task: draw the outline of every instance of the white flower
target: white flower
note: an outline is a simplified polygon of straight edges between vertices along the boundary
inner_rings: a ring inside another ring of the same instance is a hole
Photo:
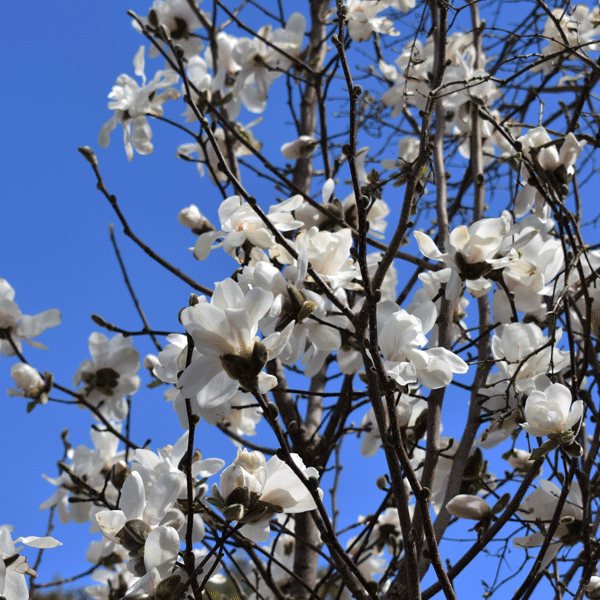
[[[104,536],[110,540],[122,545],[131,552],[130,570],[140,575],[148,576],[156,568],[161,579],[164,579],[170,572],[177,558],[180,546],[180,540],[177,530],[183,526],[185,519],[182,513],[173,506],[185,485],[185,478],[182,472],[167,472],[153,483],[145,482],[139,472],[132,472],[126,479],[122,487],[119,510],[102,510],[96,514],[96,519]],[[143,547],[143,560],[138,558]],[[147,493],[145,483],[151,488]]]
[[[540,480],[540,487],[524,499],[518,510],[519,517],[529,523],[539,523],[543,526],[549,524],[553,517],[562,490],[549,480]],[[570,488],[568,496],[560,515],[562,522],[558,526],[553,535],[553,539],[559,540],[551,543],[540,565],[540,569],[544,570],[556,555],[562,545],[561,538],[568,537],[573,529],[578,530],[578,524],[583,518],[583,505],[581,491],[577,482],[573,481]],[[512,539],[514,546],[525,548],[536,547],[542,545],[546,536],[544,532],[537,532],[529,535]]]
[[[353,41],[358,42],[363,41],[367,41],[370,37],[373,31],[388,34],[392,36],[396,36],[400,34],[393,29],[393,23],[385,17],[377,17],[378,13],[386,9],[390,2],[385,1],[361,0],[346,0],[346,5],[348,9],[346,14],[348,33]]]
[[[11,533],[14,527],[5,525],[0,527],[0,596],[8,600],[29,600],[29,591],[25,579],[25,575],[36,576],[37,572],[27,564],[26,557],[19,554],[20,548],[14,545],[20,543],[36,548],[53,548],[63,544],[51,537],[39,537],[33,536],[17,538],[13,543]]]
[[[177,82],[179,76],[173,71],[169,70],[157,72],[153,80],[147,84],[144,72],[144,46],[141,46],[134,58],[135,74],[142,78],[142,87],[133,79],[125,74],[120,75],[108,96],[110,100],[108,108],[115,111],[113,117],[103,125],[99,135],[98,142],[102,148],[106,148],[110,141],[110,134],[120,122],[124,130],[124,142],[127,156],[129,161],[133,160],[134,150],[143,155],[149,154],[154,150],[151,142],[152,132],[146,118],[147,114],[162,116],[163,112],[163,105],[167,100],[179,98],[179,94],[176,89],[169,87]],[[158,95],[157,90],[166,90]]]
[[[256,38],[252,39],[246,38],[239,39],[232,50],[231,57],[241,68],[237,74],[236,79],[232,92],[235,100],[242,103],[250,112],[261,113],[265,109],[269,88],[272,82],[288,70],[293,62],[285,55],[277,50],[282,49],[288,56],[298,57],[301,51],[306,24],[306,18],[300,13],[293,13],[289,18],[285,28],[272,31],[270,26],[262,27],[258,32],[262,39]]]
[[[267,463],[262,452],[239,449],[233,464],[222,472],[219,488],[213,486],[213,496],[228,519],[247,523],[239,530],[244,536],[257,543],[269,540],[269,521],[275,513],[299,513],[316,509],[315,501],[309,491],[290,467],[274,455]],[[318,477],[318,471],[313,467],[306,467],[300,457],[293,453],[290,457],[306,478]],[[318,489],[317,493],[322,497],[322,490]]]
[[[487,501],[480,497],[474,495],[464,494],[459,494],[451,499],[446,505],[447,511],[453,516],[459,518],[475,520],[479,520],[491,513],[491,509]]]
[[[227,173],[219,169],[220,158],[214,146],[207,136],[203,135],[202,144],[194,142],[180,145],[177,150],[176,158],[183,158],[196,163],[199,175],[204,177],[204,166],[207,165],[211,180],[215,183],[228,181],[229,177]],[[217,128],[214,134],[216,145],[224,158],[227,165],[232,160],[237,163],[237,157],[252,155],[252,150],[236,138],[231,140],[227,140],[223,129]],[[254,138],[251,128],[260,122],[262,117],[245,126],[235,123],[235,127],[240,135],[253,149],[260,151],[262,143]],[[193,158],[195,153],[198,158]]]
[[[44,404],[48,401],[48,394],[44,390],[45,385],[44,381],[36,369],[25,363],[16,363],[11,368],[11,377],[20,389],[11,388],[7,390],[7,396],[17,396],[31,398],[39,401],[39,403]]]
[[[556,331],[553,346],[549,344],[549,340],[538,326],[533,323],[512,323],[497,328],[492,341],[492,352],[498,368],[505,382],[504,387],[498,386],[498,392],[492,395],[503,394],[514,375],[516,392],[530,393],[536,389],[536,378],[541,375],[546,375],[549,370],[549,365],[553,366],[554,372],[558,372],[568,364],[568,353],[559,349],[555,346],[560,340],[562,333],[561,329]]]
[[[522,144],[522,154],[532,162],[534,166],[539,165],[548,175],[549,180],[555,183],[559,193],[562,186],[568,186],[574,173],[574,166],[586,142],[579,142],[572,132],[567,134],[561,144],[559,153],[556,144],[550,144],[552,140],[544,128],[540,126],[528,131],[526,135],[519,137],[517,141]],[[534,186],[526,184],[519,191],[515,200],[514,214],[516,218],[520,218],[535,206],[535,214],[541,218],[542,210],[545,205],[542,196]],[[521,178],[526,181],[530,175],[528,166],[523,162],[521,168]]]
[[[295,237],[295,245],[298,253],[306,252],[307,259],[314,271],[334,289],[341,287],[350,288],[356,287],[352,280],[359,277],[358,269],[350,255],[350,249],[353,243],[351,230],[346,228],[336,232],[320,231],[316,227],[312,227],[307,231],[302,231]],[[293,264],[285,270],[285,275],[288,280],[296,280],[302,269],[301,265]],[[283,247],[278,246],[279,253],[276,259],[285,264],[295,263],[294,259],[288,254]],[[312,281],[312,277],[308,276],[305,281]],[[270,254],[273,258],[274,251]]]
[[[366,429],[361,443],[360,450],[361,454],[366,457],[374,456],[380,448],[381,442],[381,436],[375,416],[374,410],[372,406],[362,419],[359,429]],[[398,423],[401,428],[407,426],[410,420],[414,408],[417,404],[421,404],[420,400],[416,400],[406,394],[402,394],[396,403],[396,410]],[[384,406],[387,414],[387,405]]]
[[[135,393],[138,389],[140,384],[140,379],[136,374],[140,367],[139,354],[132,346],[132,338],[117,334],[110,341],[105,335],[95,332],[90,335],[89,342],[89,347],[92,360],[86,359],[80,366],[73,379],[73,385],[77,386],[82,382],[86,385],[83,391],[88,402],[99,408],[100,412],[108,418],[120,421],[126,417],[128,410],[125,396]]]
[[[281,333],[277,332],[260,341],[257,335],[259,321],[271,307],[274,295],[269,291],[256,288],[244,294],[238,283],[229,278],[217,284],[210,303],[202,302],[183,310],[181,314],[181,323],[193,338],[200,356],[191,362],[179,379],[177,385],[184,397],[194,399],[200,407],[214,408],[228,401],[235,393],[240,385],[251,392],[256,385],[260,393],[265,393],[277,385],[276,378],[261,371],[266,362],[280,353],[291,332],[291,326]]]
[[[383,324],[380,328],[380,347],[385,361],[384,365],[388,375],[401,385],[407,385],[418,381],[430,390],[447,386],[452,381],[453,373],[467,373],[468,365],[458,356],[445,348],[437,347],[422,350],[421,347],[427,344],[426,333],[432,329],[437,317],[435,306],[432,301],[424,301],[411,315],[403,309],[396,310],[386,319],[384,314],[382,320]],[[390,303],[390,309],[396,307],[395,303]]]
[[[57,309],[50,309],[35,315],[22,315],[18,305],[14,301],[15,291],[5,279],[0,278],[0,355],[15,356],[15,351],[10,343],[10,339],[20,353],[22,349],[21,339],[35,348],[48,349],[42,343],[29,341],[32,337],[36,337],[47,329],[59,325],[61,321],[61,312]]]
[[[102,490],[107,500],[111,502],[116,502],[118,498],[118,491],[112,482],[107,483],[106,476],[114,465],[122,461],[125,457],[125,452],[118,452],[119,438],[108,430],[97,430],[92,428],[90,433],[94,447],[90,448],[82,444],[68,451],[67,455],[70,460],[68,467],[69,473],[65,469],[57,478],[43,477],[50,483],[58,487],[55,493],[39,506],[41,511],[56,506],[61,523],[66,524],[70,522],[83,523],[90,521],[95,522],[94,516],[98,509],[76,481],[85,481],[89,487],[98,491]],[[112,425],[118,433],[121,429],[121,423]]]
[[[269,249],[276,245],[274,234],[252,207],[238,196],[233,196],[223,201],[219,209],[219,218],[221,223],[222,231],[210,231],[199,236],[194,249],[194,255],[199,261],[207,258],[211,250],[220,247],[231,256],[236,257],[237,250],[247,242],[253,246],[263,249]],[[300,206],[303,200],[299,194],[281,203],[271,206],[268,213],[268,217],[273,226],[280,231],[291,231],[301,226],[302,222],[295,220],[291,212]],[[220,242],[214,245],[212,244],[219,238],[225,238]]]
[[[155,13],[159,23],[166,27],[173,42],[184,50],[184,55],[187,59],[193,57],[201,52],[203,48],[203,44],[199,36],[191,33],[201,27],[201,22],[198,18],[195,11],[186,0],[155,0],[151,8]],[[159,50],[152,44],[149,53],[149,57],[155,57],[159,55]],[[135,18],[132,22],[134,28],[139,31],[140,27]]]
[[[387,170],[391,170],[398,169],[402,171],[411,166],[416,160],[418,156],[420,147],[420,141],[418,138],[411,136],[407,136],[400,139],[398,143],[398,160],[386,159],[382,160],[381,163],[382,167]]]
[[[319,142],[312,137],[307,135],[303,135],[291,142],[288,142],[282,145],[281,152],[284,157],[291,160],[297,160],[300,158],[310,156],[316,149]]]
[[[536,390],[529,394],[525,405],[524,412],[526,422],[520,425],[533,437],[541,437],[564,432],[569,430],[577,424],[583,414],[584,404],[582,400],[578,400],[571,404],[572,397],[571,392],[566,386],[558,383],[549,386],[544,392]]]
[[[509,232],[512,220],[507,212],[502,217],[481,219],[468,227],[464,225],[456,227],[450,234],[448,242],[448,250],[444,253],[440,251],[430,236],[418,231],[414,232],[421,254],[433,260],[443,261],[447,265],[454,267],[446,288],[446,298],[450,300],[456,300],[460,294],[461,288],[461,280],[466,280],[468,289],[473,296],[478,297],[490,291],[491,283],[484,278],[490,271],[504,267],[518,257],[514,251],[505,257],[495,258],[502,245],[505,235]]]
[[[584,4],[580,4],[573,8],[572,14],[568,9],[560,7],[552,10],[552,17],[548,17],[544,28],[543,39],[549,41],[542,51],[543,56],[551,55],[562,51],[568,58],[571,54],[570,49],[582,46],[584,51],[594,51],[600,48],[598,43],[589,44],[596,36],[596,32],[600,11],[597,6],[592,9]],[[562,57],[557,57],[553,60],[548,60],[530,69],[533,73],[541,70],[548,74]],[[557,21],[559,23],[560,32],[556,25]]]

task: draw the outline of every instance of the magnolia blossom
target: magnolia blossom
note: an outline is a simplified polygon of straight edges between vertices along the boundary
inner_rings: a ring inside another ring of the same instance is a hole
[[[265,374],[262,370],[267,361],[279,355],[292,331],[291,324],[282,332],[276,332],[260,341],[257,335],[259,321],[270,308],[273,301],[273,293],[256,288],[244,294],[238,283],[229,278],[215,286],[215,290],[210,303],[202,302],[181,311],[181,323],[194,340],[196,348],[200,354],[185,370],[176,384],[185,398],[193,398],[200,407],[216,407],[232,397],[240,385],[248,391],[256,389],[264,394],[275,386],[278,380],[273,376]]]
[[[15,291],[5,279],[0,278],[0,355],[15,356],[15,351],[10,340],[20,353],[22,349],[21,339],[35,348],[48,349],[43,344],[31,341],[31,338],[37,337],[47,329],[59,325],[61,321],[61,312],[57,309],[52,309],[33,315],[23,315],[18,306],[14,301]]]
[[[157,22],[168,30],[169,35],[175,44],[183,49],[185,58],[190,58],[202,51],[203,44],[199,36],[192,33],[200,28],[202,24],[195,11],[186,0],[155,0],[150,10],[154,12]],[[154,45],[150,45],[149,57],[156,57],[161,53]],[[131,23],[136,30],[141,31],[139,23],[134,19]],[[141,21],[146,22],[146,18]]]
[[[400,542],[402,535],[398,511],[397,507],[389,507],[380,514],[368,538],[367,547],[372,548],[374,553],[379,555],[383,554],[385,547],[389,553],[393,555],[398,552]],[[408,507],[411,514],[411,519],[414,512],[415,505],[413,504]],[[368,520],[359,515],[358,522],[364,522]]]
[[[381,434],[375,416],[374,409],[371,407],[362,420],[359,427],[366,430],[361,443],[360,450],[361,454],[366,457],[375,456],[381,445]],[[406,394],[401,394],[396,403],[396,411],[399,427],[403,428],[410,424],[414,424],[415,419],[422,411],[426,409],[426,401],[420,399],[416,399]],[[384,406],[387,414],[387,405]]]
[[[453,373],[466,373],[469,367],[461,358],[447,349],[439,347],[420,349],[428,343],[425,334],[431,330],[437,317],[435,306],[432,301],[425,301],[411,315],[403,309],[394,310],[387,319],[382,315],[383,325],[380,329],[379,342],[382,354],[385,360],[384,366],[389,376],[401,385],[407,385],[418,382],[431,390],[446,386],[452,381]],[[393,309],[396,303],[390,303],[388,310]]]
[[[231,256],[236,256],[236,251],[247,242],[252,246],[264,249],[273,248],[276,244],[274,235],[250,204],[244,201],[238,196],[233,196],[223,201],[219,209],[219,218],[221,223],[222,231],[209,231],[200,235],[194,248],[194,255],[199,261],[207,258],[211,250],[220,247]],[[291,214],[303,201],[301,195],[296,195],[282,203],[271,206],[268,213],[268,217],[274,228],[280,231],[291,231],[301,226],[302,222],[295,220]],[[225,238],[220,242],[213,245],[218,238]]]
[[[491,396],[504,395],[510,381],[514,380],[514,387],[517,392],[528,393],[541,388],[536,382],[540,376],[547,376],[550,364],[556,373],[568,365],[568,353],[556,347],[561,338],[563,332],[559,329],[554,332],[554,345],[550,345],[548,337],[544,336],[542,330],[533,323],[511,323],[497,328],[492,339],[492,353],[500,374],[498,384],[493,393],[484,389],[484,393]]]
[[[131,553],[130,570],[139,576],[151,578],[153,569],[157,569],[161,579],[165,578],[170,572],[177,558],[180,546],[180,539],[177,531],[184,523],[183,514],[173,506],[185,484],[185,476],[180,472],[167,472],[151,484],[148,492],[142,476],[137,472],[132,472],[126,479],[122,487],[120,499],[120,510],[102,510],[96,514],[96,519],[104,536],[114,542],[121,544]],[[143,547],[143,559],[138,558]]]
[[[461,286],[461,280],[466,280],[469,292],[475,297],[479,297],[491,290],[491,283],[484,277],[493,270],[502,268],[514,260],[517,256],[514,251],[503,257],[497,258],[496,256],[502,245],[504,237],[509,231],[512,221],[508,213],[498,218],[490,218],[482,219],[468,227],[464,225],[458,226],[450,233],[447,252],[441,252],[430,236],[416,230],[414,234],[422,254],[430,259],[441,261],[453,267],[449,280],[446,286],[446,298],[450,300],[456,300],[460,294]]]
[[[442,83],[443,93],[441,99],[446,115],[446,132],[454,134],[464,141],[459,144],[459,152],[468,158],[470,152],[468,141],[471,128],[471,106],[473,102],[484,106],[492,114],[491,106],[502,94],[483,67],[487,58],[475,47],[473,34],[456,32],[449,37],[445,46],[446,52],[446,62]],[[379,66],[382,74],[393,85],[381,98],[383,104],[392,108],[392,118],[396,118],[406,106],[411,105],[421,110],[425,110],[431,90],[436,48],[434,37],[430,35],[425,44],[417,39],[410,40],[395,61],[396,68],[380,59]],[[492,124],[485,120],[480,125],[483,138],[483,154],[484,164],[489,163],[495,152],[495,146],[506,149],[506,142],[498,135]]]
[[[242,143],[237,137],[227,139],[225,132],[222,128],[217,128],[213,135],[215,143],[214,145],[207,135],[202,136],[202,143],[193,142],[180,145],[177,149],[176,157],[196,163],[199,175],[203,178],[206,167],[213,183],[225,182],[229,181],[229,175],[219,167],[221,163],[221,155],[228,166],[231,160],[237,164],[237,158],[252,155],[254,150],[261,151],[262,143],[256,140],[250,129],[262,119],[258,119],[244,126],[236,123],[236,128],[240,136],[245,140],[246,144]]]
[[[282,145],[281,152],[284,157],[291,160],[297,160],[301,158],[310,156],[316,149],[319,142],[312,137],[307,135],[303,135],[291,142],[288,142]]]
[[[120,493],[115,485],[113,476],[107,482],[107,475],[116,465],[120,465],[119,470],[121,474],[127,473],[127,468],[124,464],[125,452],[118,452],[119,438],[110,431],[92,428],[90,434],[93,444],[93,449],[82,444],[73,449],[67,451],[68,464],[66,460],[68,470],[64,468],[58,477],[53,478],[43,475],[44,479],[58,488],[53,495],[40,505],[40,511],[56,507],[61,523],[66,524],[72,521],[78,523],[84,523],[91,520],[95,524],[94,514],[100,509],[92,501],[88,501],[86,493],[74,482],[83,481],[92,488],[98,490],[103,490],[104,497],[110,502],[116,502]],[[121,423],[113,424],[113,429],[120,434],[121,428]]]
[[[525,498],[518,510],[519,517],[524,521],[531,524],[539,523],[543,526],[549,524],[553,518],[561,491],[557,485],[547,480],[540,480],[540,487]],[[561,520],[553,535],[556,542],[551,543],[540,565],[540,569],[544,570],[557,554],[562,544],[561,539],[569,536],[571,532],[579,530],[579,523],[583,518],[583,502],[580,488],[577,482],[573,481],[566,501],[561,512]],[[529,535],[512,539],[514,546],[525,548],[537,547],[543,544],[546,534],[541,531]]]
[[[85,385],[83,392],[87,401],[96,406],[101,413],[108,418],[122,421],[127,415],[128,409],[125,396],[135,393],[138,389],[140,384],[140,377],[136,374],[140,367],[139,354],[132,346],[132,338],[117,334],[110,341],[105,335],[95,332],[90,335],[89,342],[89,347],[92,360],[86,359],[80,366],[73,379],[73,385],[78,386],[82,381]]]
[[[540,230],[538,221],[537,226],[529,219],[535,219],[533,214],[514,226],[506,237],[508,239],[512,237],[511,246],[518,250],[519,257],[504,268],[502,274],[506,288],[495,293],[493,300],[494,317],[497,321],[510,322],[512,317],[512,308],[507,297],[506,291],[510,292],[513,305],[517,311],[537,315],[544,318],[544,297],[552,294],[552,282],[564,265],[564,256],[561,241]]]
[[[530,130],[517,140],[522,146],[522,153],[534,167],[538,166],[545,172],[545,176],[556,189],[560,196],[566,196],[568,192],[568,185],[574,173],[574,166],[586,142],[578,140],[572,132],[568,133],[560,145],[560,152],[557,148],[557,144],[551,144],[552,140],[544,128],[540,126]],[[522,217],[535,207],[535,214],[541,218],[545,204],[542,196],[537,188],[527,183],[520,190],[515,199],[514,213],[516,218]],[[530,176],[530,168],[524,161],[521,167],[521,178],[526,181]]]
[[[597,26],[600,15],[600,9],[596,7],[592,8],[584,4],[579,4],[572,10],[560,7],[552,10],[552,17],[547,17],[542,38],[548,43],[542,50],[542,57],[549,57],[560,52],[568,58],[572,55],[572,49],[581,48],[586,52],[599,50],[600,44],[590,42],[597,37]],[[552,60],[546,60],[531,68],[531,72],[537,72],[541,70],[546,74],[550,72],[563,57],[557,56]]]
[[[122,126],[124,131],[124,141],[127,157],[130,162],[133,158],[134,150],[143,155],[153,153],[153,146],[151,142],[152,132],[146,118],[147,114],[162,116],[163,112],[163,104],[170,99],[177,99],[180,95],[175,89],[170,87],[176,83],[179,77],[173,70],[158,71],[152,81],[147,84],[144,72],[144,59],[145,47],[141,46],[134,58],[135,74],[142,79],[142,86],[129,76],[125,74],[120,75],[108,96],[110,100],[108,108],[115,111],[113,117],[103,125],[99,135],[98,142],[102,148],[106,148],[110,141],[110,135],[119,122]],[[166,90],[158,94],[158,90]]]
[[[306,29],[306,19],[302,14],[296,12],[290,16],[284,28],[273,31],[270,26],[262,27],[258,32],[260,36],[253,39],[245,38],[239,39],[233,48],[231,54],[231,59],[239,66],[232,92],[235,104],[241,103],[250,111],[254,113],[262,113],[266,106],[269,88],[272,82],[288,70],[292,63],[290,57],[299,57],[302,48],[304,33]],[[236,114],[236,107],[232,114]]]
[[[325,231],[319,231],[317,227],[312,227],[307,231],[302,231],[295,237],[295,245],[299,254],[306,252],[306,257],[312,268],[334,289],[342,287],[352,289],[357,287],[353,280],[359,277],[358,267],[350,256],[350,249],[352,245],[352,231],[346,228],[335,232]],[[302,268],[287,252],[283,246],[278,245],[276,250],[271,252],[271,257],[276,257],[278,261],[287,264],[293,263],[285,271],[285,276],[290,280],[296,280]],[[312,279],[309,275],[306,279],[309,283]]]
[[[52,537],[40,537],[34,536],[20,537],[13,541],[11,534],[14,529],[14,526],[0,526],[0,596],[8,600],[28,600],[29,592],[25,578],[25,575],[36,577],[38,573],[26,563],[27,558],[19,554],[22,547],[14,546],[20,543],[38,549],[53,548],[63,544]]]
[[[550,385],[544,392],[536,390],[529,394],[524,409],[525,422],[521,424],[522,428],[534,437],[540,437],[563,433],[573,428],[583,416],[584,404],[582,400],[577,400],[571,404],[572,397],[571,392],[567,387],[558,383]]]
[[[346,0],[345,5],[348,9],[346,14],[348,33],[354,42],[367,41],[371,36],[372,32],[388,34],[392,36],[396,36],[400,34],[394,30],[392,22],[385,17],[381,17],[377,16],[379,12],[386,9],[390,4],[390,2],[379,0]]]
[[[389,170],[399,169],[401,171],[406,171],[416,160],[418,156],[420,147],[420,141],[418,138],[411,136],[407,136],[400,139],[398,143],[398,160],[388,159],[381,160],[381,165],[384,169]]]
[[[240,532],[252,541],[258,543],[267,541],[270,535],[268,522],[275,513],[299,513],[316,509],[316,504],[310,492],[290,467],[276,456],[267,461],[261,452],[238,449],[237,456],[232,465],[226,468],[221,475],[220,486],[213,485],[213,504],[217,505],[228,520],[235,520],[245,523]],[[300,456],[293,453],[291,457],[295,464],[307,479],[318,478],[318,471],[313,467],[306,468]],[[316,489],[320,498],[323,494],[322,490]]]

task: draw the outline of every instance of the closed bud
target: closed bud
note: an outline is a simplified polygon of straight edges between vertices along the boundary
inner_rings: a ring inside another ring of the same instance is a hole
[[[131,472],[124,461],[119,461],[113,465],[111,469],[110,478],[111,482],[117,490],[121,490],[126,478],[128,477]]]
[[[247,380],[251,369],[250,362],[249,360],[241,356],[231,353],[226,353],[220,357],[221,364],[228,376],[237,381]]]
[[[93,150],[88,146],[82,146],[77,149],[84,157],[94,168],[98,168],[98,161],[96,156]]]
[[[277,419],[279,412],[278,408],[276,404],[272,402],[268,402],[266,406],[268,418],[273,421],[273,420]]]
[[[183,60],[185,53],[183,48],[179,45],[174,45],[173,48],[175,56],[178,62],[180,62]]]
[[[181,210],[178,215],[178,222],[182,225],[189,228],[194,233],[197,235],[215,230],[214,226],[210,222],[200,211],[197,206],[193,204]]]
[[[150,526],[140,519],[134,519],[126,522],[122,529],[116,534],[116,537],[124,548],[130,552],[134,553],[144,546],[146,540],[151,530]]]
[[[172,40],[171,39],[170,32],[168,28],[163,24],[159,24],[157,27],[157,33],[161,39],[167,42]]]
[[[239,504],[248,507],[250,503],[250,494],[249,490],[247,486],[239,486],[234,488],[226,499],[226,504],[227,506]]]
[[[222,513],[224,517],[227,521],[239,521],[243,519],[245,512],[245,508],[240,503],[235,505],[227,506],[222,509]]]
[[[383,491],[387,491],[388,487],[388,481],[385,475],[380,475],[376,480],[376,484],[377,488]]]
[[[479,520],[491,513],[491,509],[489,505],[484,499],[477,496],[465,494],[460,494],[451,499],[446,506],[447,511],[453,516],[464,519]]]
[[[257,376],[266,364],[268,359],[268,351],[266,346],[262,342],[256,341],[253,349],[250,363],[252,376]]]
[[[303,303],[301,308],[296,318],[296,323],[301,323],[314,312],[317,308],[317,304],[313,301],[308,300]]]
[[[491,509],[492,514],[498,514],[503,511],[508,504],[510,500],[510,493],[505,493],[494,505]]]
[[[170,600],[174,598],[182,597],[185,586],[181,580],[179,574],[173,574],[160,582],[156,588],[155,596],[157,600]]]
[[[148,14],[148,21],[151,26],[155,28],[158,27],[159,23],[159,19],[157,13],[155,9],[150,9],[150,10]]]
[[[295,311],[299,311],[304,303],[306,299],[302,293],[297,289],[295,285],[289,283],[286,287],[292,306]]]

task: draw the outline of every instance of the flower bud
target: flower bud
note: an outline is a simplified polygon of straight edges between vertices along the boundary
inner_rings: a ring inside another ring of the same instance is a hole
[[[157,600],[169,600],[172,598],[182,597],[185,586],[181,580],[179,574],[173,574],[160,582],[156,588],[155,596]]]
[[[125,480],[131,472],[124,461],[119,461],[115,463],[111,469],[110,480],[117,490],[121,490]]]
[[[584,591],[585,597],[591,600],[596,600],[600,599],[600,576],[594,574],[591,578]]]
[[[140,519],[133,519],[126,522],[122,529],[115,535],[124,548],[132,553],[136,553],[143,547],[148,536],[151,530],[150,526]]]
[[[484,499],[474,495],[460,494],[451,499],[446,506],[447,511],[453,516],[459,518],[475,520],[480,520],[491,512],[490,506]]]
[[[16,363],[11,368],[11,376],[20,390],[14,389],[7,390],[8,396],[20,396],[34,399],[39,401],[39,403],[45,404],[48,399],[46,387],[44,381],[38,371],[26,363]]]
[[[200,235],[209,231],[214,231],[215,229],[208,219],[202,214],[196,205],[193,204],[181,210],[178,215],[178,222],[182,225],[189,228],[195,235]]]

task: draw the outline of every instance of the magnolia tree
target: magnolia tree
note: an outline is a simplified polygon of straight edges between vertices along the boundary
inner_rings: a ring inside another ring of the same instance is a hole
[[[156,0],[146,15],[128,14],[141,44],[133,60],[133,75],[121,74],[107,97],[112,116],[100,129],[99,145],[117,153],[113,130],[122,128],[127,160],[153,152],[152,128],[176,126],[182,139],[176,156],[190,164],[188,187],[202,189],[203,207],[180,205],[179,222],[194,234],[193,256],[201,262],[222,251],[229,255],[224,274],[201,281],[160,257],[132,232],[115,190],[106,188],[95,150],[79,148],[127,235],[191,290],[188,298],[173,298],[171,331],[137,330],[92,317],[99,330],[89,335],[89,353],[68,385],[44,370],[40,354],[21,345],[61,322],[58,309],[23,316],[8,282],[0,279],[0,351],[19,360],[10,366],[15,385],[7,394],[25,398],[29,408],[65,400],[90,412],[92,447],[66,448],[53,494],[41,507],[56,512],[61,522],[90,523],[89,561],[96,567],[87,593],[97,600],[127,598],[377,599],[466,598],[473,590],[461,573],[473,562],[488,574],[485,593],[508,598],[600,598],[596,534],[599,523],[598,336],[600,332],[600,250],[593,226],[595,151],[600,135],[596,90],[600,74],[599,9],[584,4],[429,2],[415,8],[415,0],[308,0],[299,3]],[[26,600],[25,575],[36,575],[14,542],[47,549],[59,543],[49,536],[13,539],[10,527],[0,528],[0,597]],[[130,437],[130,407],[137,402],[154,403],[182,428],[180,437],[158,451]],[[250,113],[294,133],[276,152],[266,151],[248,123]],[[355,484],[351,501],[338,497],[346,463],[382,471],[375,487]],[[239,450],[231,465],[219,458],[219,447],[202,447],[202,429],[214,427]],[[138,336],[152,337],[158,350],[139,363]],[[442,429],[448,404],[453,405],[454,437]],[[181,241],[182,265],[190,245]],[[172,406],[156,401],[162,392]],[[343,443],[358,436],[361,446]]]

